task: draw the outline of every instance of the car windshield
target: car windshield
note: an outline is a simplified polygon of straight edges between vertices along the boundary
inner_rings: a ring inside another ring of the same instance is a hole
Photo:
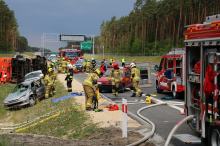
[[[28,85],[20,84],[18,85],[14,88],[14,92],[23,92],[27,90],[28,89]]]
[[[79,59],[76,63],[77,64],[81,64],[85,61],[83,59]]]
[[[73,58],[74,57],[78,57],[78,52],[66,52],[65,55],[67,57]]]

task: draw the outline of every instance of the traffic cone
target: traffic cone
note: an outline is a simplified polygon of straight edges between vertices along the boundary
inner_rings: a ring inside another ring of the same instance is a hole
[[[145,99],[146,104],[151,104],[151,97],[152,96],[148,95],[146,97],[146,101]]]

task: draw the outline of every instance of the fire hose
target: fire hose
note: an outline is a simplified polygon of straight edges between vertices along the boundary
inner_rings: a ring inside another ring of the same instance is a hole
[[[140,122],[143,123],[143,121],[146,125],[146,122],[150,124],[152,127],[151,131],[147,133],[144,137],[144,138],[141,139],[131,144],[127,145],[128,146],[135,146],[139,145],[144,142],[146,141],[154,135],[156,128],[155,129],[155,124],[147,118],[140,114],[142,111],[147,109],[150,108],[161,105],[165,105],[166,103],[164,102],[160,102],[162,103],[159,103],[143,107],[138,110],[137,113],[138,116],[135,115],[130,112],[128,112],[128,115]]]
[[[192,120],[194,117],[194,115],[189,115],[191,116],[188,116],[183,119],[176,124],[169,134],[166,141],[164,146],[168,146],[173,135],[180,126],[189,120]]]

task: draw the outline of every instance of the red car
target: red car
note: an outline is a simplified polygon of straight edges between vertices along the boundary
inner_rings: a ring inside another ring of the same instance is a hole
[[[111,92],[112,90],[112,83],[110,79],[109,80],[111,72],[112,69],[108,69],[102,77],[98,79],[98,84],[100,92],[106,91],[107,92]],[[126,68],[128,67],[121,69],[123,73],[122,74],[120,86],[120,91],[123,92],[124,92],[125,88],[130,88],[132,87],[131,78],[130,80],[131,73],[130,68]]]

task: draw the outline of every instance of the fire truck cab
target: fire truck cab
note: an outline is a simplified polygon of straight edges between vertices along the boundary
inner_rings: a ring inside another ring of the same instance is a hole
[[[172,51],[171,51],[167,54],[162,56],[161,61],[159,67],[156,68],[156,89],[158,93],[161,93],[163,91],[168,91],[172,92],[173,97],[176,98],[179,94],[184,92],[185,88],[185,83],[183,79],[184,77],[184,70],[183,66],[185,59],[184,61],[185,51],[182,49],[176,49]]]
[[[81,50],[77,49],[63,49],[59,51],[59,55],[60,57],[64,57],[66,61],[67,60],[70,60],[72,64],[75,64],[78,59],[83,56],[83,52]]]
[[[202,142],[206,145],[213,146],[220,146],[220,83],[220,15],[208,16],[203,24],[197,24],[189,25],[185,33],[186,59],[186,64],[185,66],[186,70],[185,75],[186,73],[185,83],[186,81],[185,104],[185,111],[187,116],[194,115],[194,119],[187,123],[191,126],[190,127],[201,135]]]

